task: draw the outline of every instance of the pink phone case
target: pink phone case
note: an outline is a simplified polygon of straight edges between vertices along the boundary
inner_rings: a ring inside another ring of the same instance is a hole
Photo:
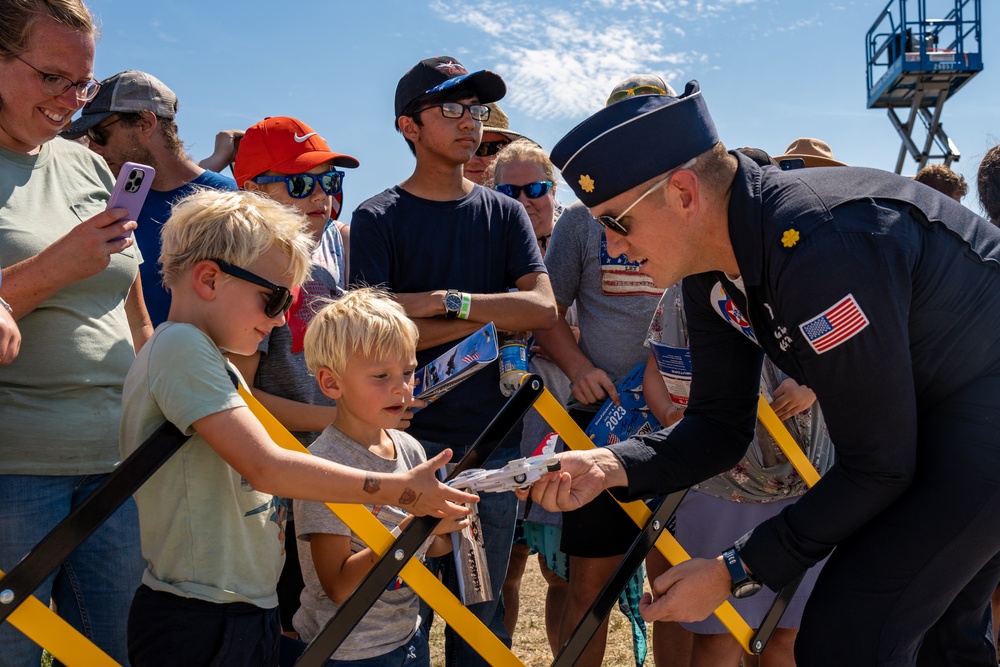
[[[125,208],[129,211],[126,219],[137,220],[142,207],[155,175],[155,169],[149,166],[130,162],[126,162],[121,168],[109,201],[107,208]]]

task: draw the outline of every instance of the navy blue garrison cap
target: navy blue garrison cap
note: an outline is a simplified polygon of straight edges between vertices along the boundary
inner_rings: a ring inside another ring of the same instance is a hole
[[[590,207],[600,204],[703,153],[719,142],[718,134],[702,95],[697,81],[689,81],[682,96],[648,95],[631,97],[602,109],[578,125],[557,143],[551,153],[551,159],[583,204]]]

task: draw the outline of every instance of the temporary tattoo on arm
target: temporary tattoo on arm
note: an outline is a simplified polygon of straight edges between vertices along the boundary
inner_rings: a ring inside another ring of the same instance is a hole
[[[366,493],[374,495],[380,491],[380,483],[377,477],[373,474],[370,473],[366,475],[363,488]]]
[[[423,494],[417,494],[411,489],[405,488],[402,494],[399,499],[399,504],[404,505],[408,505],[415,504]]]

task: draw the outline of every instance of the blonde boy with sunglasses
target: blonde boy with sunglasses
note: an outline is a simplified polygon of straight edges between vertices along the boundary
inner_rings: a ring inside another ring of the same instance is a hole
[[[365,472],[277,447],[233,386],[244,381],[219,350],[250,354],[272,327],[284,324],[293,291],[307,275],[312,242],[297,213],[254,193],[204,191],[180,201],[162,231],[162,280],[172,296],[169,316],[140,351],[125,381],[120,436],[124,459],[167,420],[192,437],[137,491],[142,549],[147,566],[131,606],[128,633],[129,660],[134,667],[178,665],[277,665],[278,623],[276,585],[284,560],[285,503],[278,495],[318,501],[392,503],[412,513],[459,516],[468,512],[461,504],[477,498],[439,484],[433,472],[450,458],[450,451],[406,472],[384,473]]]

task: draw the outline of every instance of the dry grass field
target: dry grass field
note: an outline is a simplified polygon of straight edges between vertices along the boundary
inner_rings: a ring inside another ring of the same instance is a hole
[[[543,608],[545,592],[545,584],[538,567],[536,557],[532,556],[528,561],[522,581],[519,618],[513,641],[513,653],[528,667],[542,667],[551,664],[553,658],[546,638]],[[632,648],[631,631],[627,619],[615,608],[612,612],[609,630],[608,646],[603,663],[608,667],[631,667],[635,665]],[[431,631],[430,642],[431,663],[436,667],[444,664],[444,651],[443,622],[437,618]],[[651,647],[645,665],[653,665]]]

